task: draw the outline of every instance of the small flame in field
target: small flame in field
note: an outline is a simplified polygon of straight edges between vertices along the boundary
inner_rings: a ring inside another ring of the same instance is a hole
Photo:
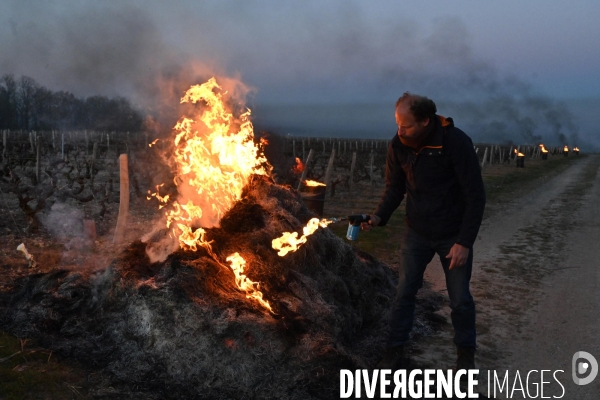
[[[514,151],[515,155],[516,153],[518,157],[524,157],[524,154],[520,152],[518,152],[518,151],[515,147]]]
[[[297,157],[296,158],[296,163],[292,169],[292,170],[295,174],[299,174],[303,172],[305,167],[302,161]]]
[[[269,303],[263,299],[263,295],[259,288],[259,284],[251,280],[243,273],[247,262],[236,252],[225,259],[231,263],[231,268],[234,273],[237,286],[246,292],[246,297],[259,302],[260,304],[271,312],[273,312]]]
[[[578,152],[579,150],[579,148],[578,147],[574,147],[573,150],[573,151]]]
[[[160,188],[165,185],[163,184],[165,183],[156,186],[156,193],[152,193],[149,189],[148,192],[147,200],[151,200],[152,197],[156,197],[159,202],[164,203],[159,205],[159,209],[161,209],[167,204],[169,199],[169,195],[161,196],[159,193]]]
[[[281,237],[272,240],[272,248],[278,251],[278,255],[282,257],[286,255],[287,253],[296,251],[299,247],[307,241],[307,237],[315,232],[320,227],[326,227],[334,221],[324,219],[320,220],[317,218],[312,218],[303,229],[303,235],[298,239],[298,232],[284,232]]]
[[[317,181],[309,180],[305,180],[305,182],[304,182],[306,186],[314,187],[321,186],[326,186],[325,184]]]
[[[540,151],[543,153],[548,153],[548,151],[545,147],[544,144],[540,144],[539,147],[540,147]]]
[[[566,144],[563,149],[564,152],[568,152],[569,150],[568,146]]]
[[[34,258],[27,250],[24,243],[22,243],[17,247],[17,251],[19,251],[23,253],[26,259],[29,263],[29,267],[34,269],[37,265],[37,264],[34,259]]]

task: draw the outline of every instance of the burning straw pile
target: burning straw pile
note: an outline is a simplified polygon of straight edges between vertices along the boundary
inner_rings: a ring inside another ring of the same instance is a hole
[[[209,136],[197,140],[187,135],[195,131],[193,120],[181,119],[174,153],[190,161],[178,163],[175,181],[180,196],[176,201],[154,192],[165,212],[166,226],[141,241],[134,242],[106,269],[99,271],[60,270],[24,277],[0,293],[0,327],[20,337],[38,338],[45,347],[109,373],[124,388],[137,387],[146,397],[229,398],[335,398],[338,394],[339,368],[371,368],[384,349],[388,311],[394,292],[395,272],[366,254],[358,252],[327,229],[319,228],[296,250],[281,257],[273,247],[273,240],[282,237],[282,232],[300,232],[314,216],[303,204],[298,192],[273,183],[259,151],[246,145],[252,143],[251,126],[243,117],[238,124],[224,126],[225,115],[206,117],[205,125],[242,132],[243,140],[229,137],[238,158],[246,150],[254,154],[256,161],[248,163],[245,174],[223,167],[233,158],[217,151]],[[207,169],[187,148],[195,147],[207,153],[203,158],[219,158],[222,169],[202,178],[211,182],[201,190],[191,190],[200,176],[194,165]],[[217,172],[237,178],[244,185],[225,184],[231,191],[202,210],[199,202],[215,198],[208,191],[216,188]],[[210,99],[203,98],[203,108],[211,107]],[[208,92],[218,94],[218,86],[212,86]]]
[[[2,296],[1,325],[20,337],[38,337],[46,347],[106,370],[120,380],[168,395],[203,396],[208,398],[287,397],[308,398],[324,390],[336,394],[339,367],[370,366],[381,351],[386,315],[393,292],[393,274],[388,268],[367,256],[361,257],[328,230],[320,229],[296,252],[280,257],[271,247],[271,241],[283,230],[298,230],[312,216],[295,192],[258,178],[249,185],[242,199],[223,217],[220,228],[207,229],[206,239],[213,241],[213,251],[217,255],[239,252],[251,267],[247,272],[250,279],[260,282],[260,288],[273,308],[273,314],[236,287],[234,274],[215,261],[206,249],[200,248],[195,252],[179,250],[162,262],[151,263],[145,251],[147,244],[135,242],[104,271],[93,275],[63,270],[24,278]]]

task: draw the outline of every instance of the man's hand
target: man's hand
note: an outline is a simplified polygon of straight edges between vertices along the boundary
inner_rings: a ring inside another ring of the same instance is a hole
[[[365,231],[369,231],[374,227],[378,226],[381,220],[381,218],[376,215],[371,214],[370,217],[370,221],[361,223],[361,229]]]
[[[451,259],[449,269],[451,270],[455,268],[461,267],[465,264],[467,260],[469,255],[470,249],[461,245],[457,243],[452,246],[449,253],[446,257]]]

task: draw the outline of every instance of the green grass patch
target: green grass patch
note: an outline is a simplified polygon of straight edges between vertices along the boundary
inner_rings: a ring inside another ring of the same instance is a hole
[[[44,349],[35,347],[31,341],[23,341],[5,332],[0,331],[0,398],[4,400],[43,399],[65,399],[86,398],[84,387],[85,380],[79,368],[75,368],[64,362],[59,361],[57,357],[49,351]]]
[[[375,257],[384,262],[393,262],[395,254],[400,248],[401,237],[406,227],[404,220],[405,214],[404,207],[399,207],[392,215],[386,226],[373,229],[367,232],[361,230],[356,241],[350,243],[356,248],[371,254]],[[348,242],[346,235],[348,227],[348,223],[338,223],[340,224],[330,225],[330,229],[338,236]]]

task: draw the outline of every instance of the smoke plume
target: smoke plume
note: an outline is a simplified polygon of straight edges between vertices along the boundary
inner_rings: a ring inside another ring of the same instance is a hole
[[[4,27],[0,29],[0,72],[30,76],[53,89],[69,90],[78,95],[102,94],[127,96],[150,114],[147,126],[158,131],[169,131],[179,115],[178,102],[185,89],[216,74],[241,77],[246,83],[259,89],[251,103],[258,126],[294,134],[369,137],[388,137],[394,133],[393,103],[405,91],[426,95],[438,103],[439,112],[453,117],[458,125],[479,141],[553,142],[557,144],[577,144],[578,132],[574,117],[566,104],[548,97],[518,76],[505,76],[475,52],[467,25],[458,17],[447,17],[433,20],[401,15],[378,15],[366,13],[363,5],[357,2],[262,5],[255,3],[202,2],[202,6],[184,3],[172,7],[154,3],[150,6],[132,1],[94,4],[30,2],[8,1]],[[297,106],[320,105],[320,116],[300,115]],[[374,104],[380,105],[377,112],[366,106]],[[341,111],[327,108],[348,105]]]

